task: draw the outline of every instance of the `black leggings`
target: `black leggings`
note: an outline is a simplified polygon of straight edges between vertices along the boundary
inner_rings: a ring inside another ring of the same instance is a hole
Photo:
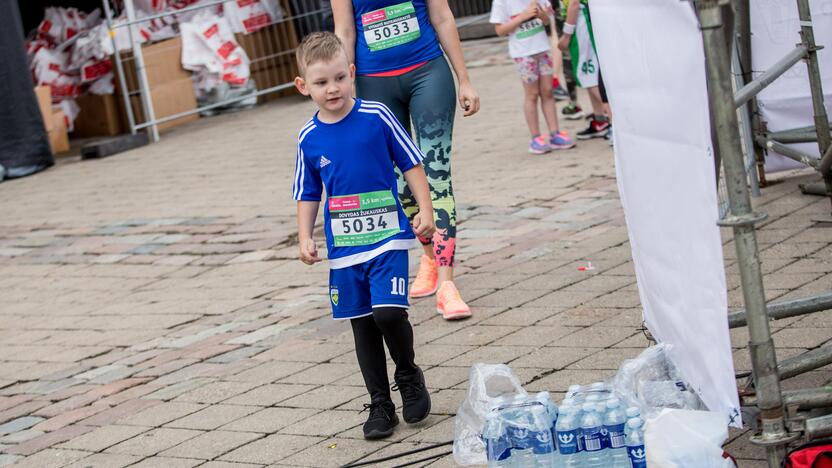
[[[396,367],[394,378],[398,380],[403,377],[408,377],[420,372],[415,363],[415,356],[413,332],[406,309],[394,307],[374,307],[372,315],[370,315],[350,320],[354,336],[357,359],[372,403],[390,400],[390,384],[388,379],[384,346],[385,342]]]

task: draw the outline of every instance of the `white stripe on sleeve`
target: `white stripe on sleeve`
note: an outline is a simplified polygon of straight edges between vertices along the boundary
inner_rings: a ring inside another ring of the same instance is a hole
[[[371,102],[363,101],[361,106],[370,109],[379,109],[388,118],[387,123],[399,136],[403,138],[410,150],[415,153],[418,160],[421,161],[424,157],[420,149],[414,143],[409,133],[405,131],[401,124],[389,108],[381,102]]]

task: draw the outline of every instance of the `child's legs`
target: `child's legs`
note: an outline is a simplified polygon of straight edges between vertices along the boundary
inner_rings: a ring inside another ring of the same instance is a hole
[[[370,315],[350,320],[354,337],[356,355],[362,375],[372,403],[391,400],[386,363],[383,334],[376,324],[373,315]]]
[[[436,231],[431,239],[419,239],[426,248],[426,253],[434,257],[439,271],[439,281],[452,280],[452,270],[455,259],[456,225],[456,214],[451,172],[452,137],[455,111],[457,102],[453,77],[444,57],[440,57],[403,76],[407,79],[407,86],[410,90],[410,112],[417,144],[425,155],[423,164],[429,184],[434,212]],[[412,216],[417,208],[414,204],[412,213],[407,213]]]
[[[540,79],[538,80],[541,103],[541,108],[550,133],[556,133],[559,129],[556,113],[555,102],[552,92],[552,75],[553,71],[552,62],[552,57],[548,52],[537,55],[538,67],[540,74]]]
[[[414,341],[412,327],[408,320],[407,308],[409,307],[407,290],[408,284],[408,252],[404,250],[393,250],[380,255],[370,260],[366,264],[372,304],[373,317],[374,321],[384,338],[391,356],[396,365],[395,376],[397,380],[404,376],[411,376],[418,372],[418,368],[415,363]]]
[[[365,271],[365,264],[360,264],[345,268],[330,270],[330,297],[334,319],[349,319],[354,336],[356,356],[372,403],[390,400],[389,381],[387,373],[383,334],[374,322],[370,290]]]
[[[513,58],[516,64],[521,78],[524,92],[524,101],[523,106],[526,123],[532,137],[540,135],[538,108],[538,102],[540,98],[540,75],[537,60],[535,56]]]

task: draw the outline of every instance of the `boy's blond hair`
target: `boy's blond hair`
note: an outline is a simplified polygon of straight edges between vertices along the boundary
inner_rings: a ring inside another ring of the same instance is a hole
[[[345,52],[343,45],[339,38],[333,32],[315,32],[306,36],[299,45],[296,51],[296,58],[300,76],[305,77],[305,73],[308,66],[313,63],[321,61],[328,61]]]

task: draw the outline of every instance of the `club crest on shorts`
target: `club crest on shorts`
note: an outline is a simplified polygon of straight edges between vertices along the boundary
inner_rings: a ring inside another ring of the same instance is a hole
[[[336,306],[338,305],[339,299],[339,291],[337,287],[331,285],[330,290],[330,298],[332,303]]]

